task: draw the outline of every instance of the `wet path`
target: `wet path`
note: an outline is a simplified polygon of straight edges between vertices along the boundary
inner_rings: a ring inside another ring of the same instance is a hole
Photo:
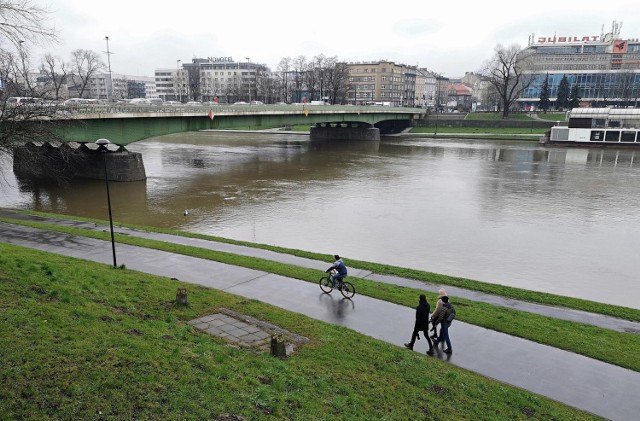
[[[588,324],[621,332],[635,332],[640,333],[640,323],[616,318],[604,315],[569,309],[537,304],[455,287],[443,285],[451,297],[457,297],[560,319]],[[293,265],[323,271],[328,267],[329,263],[289,255],[266,250],[212,241],[137,230],[124,227],[113,227],[116,233],[195,247],[247,256],[251,256]],[[377,274],[349,267],[349,276],[413,288],[437,294],[438,290],[442,285],[429,284],[415,280],[386,275]],[[109,227],[85,222],[28,215],[6,209],[0,209],[0,216],[4,217],[60,224],[73,227],[103,231]]]

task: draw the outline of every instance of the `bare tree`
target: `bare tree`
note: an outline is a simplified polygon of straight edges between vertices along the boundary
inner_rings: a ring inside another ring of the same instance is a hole
[[[319,83],[318,82],[319,72],[314,71],[314,61],[312,61],[307,63],[303,75],[304,87],[309,94],[309,98],[306,98],[310,101],[314,100],[317,96],[318,88]]]
[[[201,73],[199,65],[195,65],[187,67],[187,76],[188,92],[187,97],[194,101],[197,101],[201,99]]]
[[[305,81],[304,76],[307,70],[307,60],[305,56],[300,55],[294,59],[292,64],[294,75],[294,79],[293,81],[295,93],[295,98],[294,102],[301,102],[303,96],[301,95]]]
[[[36,94],[35,89],[31,89],[31,80],[28,76],[29,70],[29,44],[40,44],[48,41],[53,42],[57,40],[55,30],[47,26],[48,10],[36,6],[31,0],[0,0],[0,40],[8,40],[7,44],[0,44],[0,83],[4,87],[0,92],[0,156],[12,156],[14,148],[34,140],[44,140],[51,141],[57,139],[53,123],[49,120],[55,113],[55,107],[50,107],[38,102],[22,106],[7,100],[13,96],[24,96],[25,93]]]
[[[72,52],[71,73],[73,80],[74,89],[76,90],[78,98],[83,96],[91,78],[99,72],[106,68],[105,64],[97,53],[91,50],[77,49]]]
[[[49,11],[45,8],[40,7],[30,0],[0,0],[0,32],[1,38],[6,38],[15,48],[19,48],[23,42],[38,44],[57,41],[57,35],[55,29],[47,26]]]
[[[41,72],[45,77],[45,84],[47,88],[46,93],[51,92],[53,99],[60,100],[60,92],[62,87],[67,81],[67,64],[59,58],[49,53],[44,56],[44,57],[41,63]]]
[[[281,90],[280,95],[283,101],[288,102],[290,101],[289,82],[289,73],[291,66],[291,60],[290,56],[285,58],[281,59],[277,69],[279,76],[279,86]]]
[[[339,104],[346,103],[346,99],[349,88],[349,69],[346,63],[339,63],[336,56],[330,59],[331,66],[327,69],[326,76],[326,91],[330,103],[335,104]]]
[[[513,105],[523,92],[528,86],[532,79],[525,77],[524,71],[528,67],[529,54],[524,52],[519,45],[515,44],[507,48],[498,43],[495,49],[495,55],[485,64],[481,73],[496,90],[498,93],[502,107],[502,114],[503,118],[507,118]]]

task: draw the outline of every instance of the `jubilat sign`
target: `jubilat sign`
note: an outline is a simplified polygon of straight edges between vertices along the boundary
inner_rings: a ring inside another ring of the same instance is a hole
[[[209,57],[209,61],[214,62],[233,62],[233,61],[232,57]]]
[[[537,43],[544,44],[568,43],[583,42],[591,42],[600,40],[600,36],[596,35],[596,36],[569,37],[563,36],[555,37],[557,36],[549,37],[537,37]]]

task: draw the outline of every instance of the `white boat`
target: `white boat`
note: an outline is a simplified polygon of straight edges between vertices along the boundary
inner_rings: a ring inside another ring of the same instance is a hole
[[[546,144],[584,146],[625,146],[640,147],[640,109],[592,108],[574,108],[568,114],[568,126],[557,125],[551,128],[549,136],[540,141]]]

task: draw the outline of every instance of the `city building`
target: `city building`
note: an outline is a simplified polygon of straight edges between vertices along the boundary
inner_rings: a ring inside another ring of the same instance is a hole
[[[138,98],[157,98],[156,87],[156,82],[153,77],[128,75],[112,73],[100,73],[90,78],[87,92],[85,96],[89,98],[105,100],[112,100]]]
[[[155,69],[155,79],[157,90],[157,95],[164,100],[174,100],[184,102],[189,100],[204,101],[217,101],[223,103],[257,100],[257,85],[261,76],[269,71],[264,65],[252,62],[247,57],[247,61],[234,61],[232,57],[210,57],[208,58],[194,58],[190,63],[181,63],[179,59],[177,69]]]
[[[472,106],[472,89],[467,85],[460,83],[453,83],[448,85],[447,90],[447,99],[446,106],[447,110],[456,111],[462,111],[467,112],[471,110]]]
[[[400,64],[385,60],[379,61],[346,63],[349,70],[349,91],[346,96],[349,103],[356,104],[380,104],[396,106],[414,106],[421,100],[416,94],[416,84],[425,82],[417,82],[419,75],[417,67]]]
[[[524,81],[526,88],[517,102],[521,108],[527,109],[536,108],[539,101],[544,80],[548,76],[549,96],[553,106],[557,99],[560,83],[565,76],[570,87],[577,85],[581,105],[591,107],[618,106],[622,107],[637,106],[640,93],[640,42],[637,38],[623,39],[620,32],[622,24],[614,21],[610,32],[597,35],[581,35],[567,34],[548,36],[530,35],[528,45],[519,55],[526,63],[525,74],[529,76]]]
[[[437,75],[433,72],[423,68],[421,69],[417,69],[416,80],[416,90],[415,94],[417,99],[416,106],[431,109],[435,108],[436,84],[436,79]]]

